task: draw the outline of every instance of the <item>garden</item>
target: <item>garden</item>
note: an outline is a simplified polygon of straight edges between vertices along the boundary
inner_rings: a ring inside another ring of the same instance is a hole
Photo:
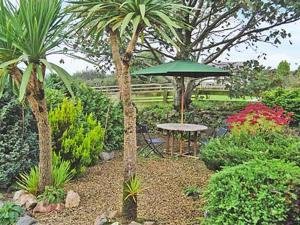
[[[229,55],[231,49],[238,46],[254,46],[260,41],[276,46],[293,35],[284,30],[273,29],[300,20],[300,6],[298,1],[214,1],[100,0],[76,0],[72,1],[54,0],[0,0],[0,225],[85,225],[89,224],[102,225],[224,225],[238,224],[253,225],[300,225],[300,67],[293,69],[288,61],[281,61],[275,69],[263,66],[256,60],[250,60],[238,66],[230,65],[220,68],[215,64],[223,54]],[[89,62],[96,70],[69,74],[62,59],[56,64],[49,59],[63,56]],[[158,94],[150,88],[152,83],[167,83],[174,86],[171,100],[162,96],[163,102],[140,101],[167,92],[160,89]],[[118,86],[118,94],[114,97],[94,87],[98,83]],[[137,96],[132,90],[132,84],[146,84],[151,95]],[[206,81],[222,86],[222,90],[205,90],[196,88]],[[172,63],[181,66],[177,71]]]

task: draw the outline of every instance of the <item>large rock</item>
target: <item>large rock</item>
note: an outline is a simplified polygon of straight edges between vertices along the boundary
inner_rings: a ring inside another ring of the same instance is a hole
[[[94,225],[103,225],[107,223],[108,221],[106,213],[102,214],[102,215],[97,217],[95,221]]]
[[[19,218],[19,219],[16,225],[33,225],[38,223],[39,222],[35,219],[27,215],[24,216]]]
[[[63,204],[48,204],[43,202],[39,202],[33,210],[33,213],[49,213],[55,211],[59,211],[63,210],[64,206]]]
[[[78,207],[80,203],[80,198],[79,194],[73,191],[74,190],[69,190],[71,191],[68,191],[67,196],[65,202],[65,207],[67,208],[71,208]]]
[[[104,161],[108,161],[113,159],[115,155],[114,152],[104,152],[100,153],[100,159]]]
[[[23,207],[23,206],[27,209],[31,209],[35,207],[37,204],[37,198],[33,195],[23,190],[22,190],[15,192],[13,199],[15,202],[17,204]]]

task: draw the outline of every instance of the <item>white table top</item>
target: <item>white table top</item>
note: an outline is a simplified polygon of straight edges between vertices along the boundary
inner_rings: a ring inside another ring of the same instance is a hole
[[[170,123],[166,123],[164,124],[159,124],[156,126],[160,129],[172,131],[190,132],[203,131],[208,129],[209,128],[203,125],[193,124]]]

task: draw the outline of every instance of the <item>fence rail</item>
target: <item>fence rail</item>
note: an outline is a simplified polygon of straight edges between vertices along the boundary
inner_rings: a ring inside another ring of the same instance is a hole
[[[167,83],[161,84],[155,83],[151,83],[149,84],[135,84],[131,85],[133,95],[134,94],[140,94],[155,93],[174,92],[174,87],[172,83]],[[118,93],[120,90],[118,86],[100,86],[98,87],[96,86],[91,87],[97,91],[99,91],[104,92],[108,94],[113,94],[111,95]],[[224,86],[220,85],[201,84],[196,88],[198,89],[207,91],[212,90],[224,90],[225,88]]]

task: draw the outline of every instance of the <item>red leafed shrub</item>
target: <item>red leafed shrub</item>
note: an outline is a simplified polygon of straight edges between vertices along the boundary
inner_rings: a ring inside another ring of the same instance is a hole
[[[291,120],[292,113],[287,113],[282,107],[277,107],[271,108],[261,103],[251,103],[243,110],[229,117],[226,121],[231,129],[234,128],[241,129],[246,128],[244,129],[253,131],[261,130],[277,130],[288,124]]]

